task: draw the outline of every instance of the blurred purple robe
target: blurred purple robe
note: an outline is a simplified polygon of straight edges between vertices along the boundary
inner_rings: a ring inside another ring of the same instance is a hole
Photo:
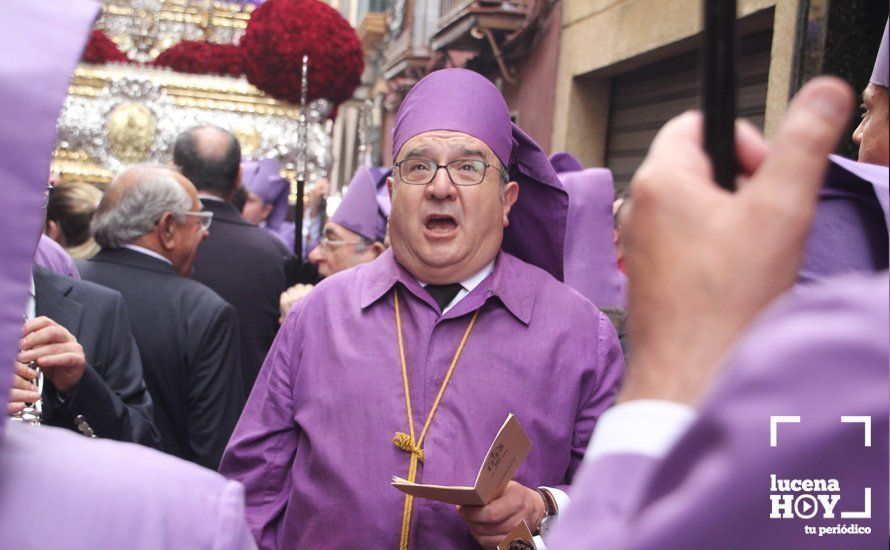
[[[494,436],[509,412],[516,414],[535,444],[515,479],[525,485],[563,488],[571,483],[599,414],[612,404],[624,367],[613,325],[590,303],[543,271],[506,253],[499,254],[493,273],[443,316],[433,299],[387,250],[377,260],[327,278],[293,308],[273,345],[222,460],[220,472],[246,485],[249,524],[262,548],[398,548],[404,494],[390,487],[391,476],[407,476],[409,455],[392,444],[394,433],[407,430],[393,303],[394,289],[399,288],[414,418],[419,431],[474,309],[483,308],[424,443],[426,460],[420,467],[417,482],[460,485],[471,484]],[[477,545],[453,506],[416,498],[411,529],[411,548],[473,548]]]
[[[613,179],[610,170],[603,168],[594,168],[585,170],[559,173],[559,177],[569,197],[569,205],[565,243],[565,257],[564,261],[565,283],[578,291],[599,307],[625,307],[626,299],[621,275],[618,269],[614,241],[614,231],[612,210],[613,198]]]
[[[186,548],[228,549],[249,548],[255,546],[243,519],[243,487],[214,473],[141,446],[88,438],[62,429],[45,426],[34,427],[7,420],[5,413],[0,420],[0,538],[2,548],[129,549]],[[36,242],[43,221],[42,194],[56,132],[56,121],[73,71],[100,5],[82,0],[45,0],[38,2],[16,2],[5,5],[0,13],[0,51],[16,53],[0,58],[0,170],[0,190],[12,215],[0,216],[0,348],[0,407],[5,410],[27,297]]]
[[[49,237],[41,233],[34,257],[34,264],[44,267],[55,273],[79,280],[81,278],[74,261],[61,245]]]
[[[631,454],[604,455],[586,462],[571,493],[573,500],[547,546],[552,550],[594,549],[598,550],[678,548],[690,549],[737,548],[887,548],[888,534],[888,409],[890,335],[890,281],[886,272],[876,275],[848,275],[783,298],[760,317],[728,356],[719,380],[705,398],[697,420],[662,461]],[[771,473],[782,479],[837,479],[841,493],[832,518],[822,518],[822,508],[813,519],[771,518]],[[839,524],[869,526],[871,535],[804,534],[804,526],[829,527]],[[770,415],[800,416],[801,422],[778,425],[776,447],[770,447]],[[871,447],[866,447],[863,423],[841,423],[841,416],[868,416],[871,420]],[[841,518],[841,511],[858,512],[865,510],[865,487],[871,488],[871,518]]]

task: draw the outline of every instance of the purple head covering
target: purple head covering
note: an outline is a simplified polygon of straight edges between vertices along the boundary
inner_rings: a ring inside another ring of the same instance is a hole
[[[581,293],[597,306],[625,306],[621,277],[618,270],[614,244],[614,234],[612,210],[613,198],[613,178],[611,172],[604,168],[589,169],[558,174],[569,196],[569,205],[565,246],[565,283]]]
[[[340,204],[330,220],[353,232],[373,241],[384,242],[386,231],[387,219],[391,208],[385,182],[389,172],[388,168],[378,167],[360,167],[356,171]]]
[[[550,162],[557,174],[580,171],[584,169],[584,168],[580,161],[572,154],[567,152],[559,152],[552,154],[549,158]]]
[[[888,71],[890,71],[890,44],[888,44],[888,27],[890,23],[885,23],[885,27],[881,43],[875,61],[873,72],[870,78],[870,82],[876,85],[886,88],[890,88],[890,77],[888,77]]]
[[[290,185],[290,181],[280,176],[280,163],[274,159],[261,159],[242,162],[242,185],[250,192],[256,195],[266,204],[273,204],[273,208],[266,222],[266,226],[274,231],[279,229],[285,222],[287,215]]]
[[[439,130],[465,133],[484,142],[506,167],[510,178],[519,184],[519,196],[509,215],[509,224],[504,233],[503,250],[547,271],[559,280],[563,280],[563,255],[568,205],[568,197],[547,157],[538,144],[511,121],[507,105],[502,95],[492,83],[477,73],[463,69],[445,69],[431,73],[416,84],[406,96],[399,109],[393,129],[394,161],[406,141],[422,133]]]
[[[62,246],[55,241],[44,234],[41,234],[34,257],[34,263],[58,274],[80,280],[80,276],[73,259]]]
[[[890,252],[888,241],[888,205],[890,201],[890,188],[887,168],[858,162],[832,155],[806,245],[802,266],[799,275],[799,283],[811,283],[820,281],[829,276],[852,272],[873,272],[887,269]]]
[[[0,11],[0,51],[16,53],[4,55],[0,64],[0,120],[4,121],[0,128],[0,187],[8,210],[17,214],[0,216],[0,280],[0,358],[0,404],[5,410],[13,364],[10,359],[15,356],[28,296],[32,265],[44,214],[42,204],[53,146],[56,139],[56,123],[71,77],[99,8],[97,3],[69,0],[63,8],[53,2],[13,2]],[[0,442],[6,422],[4,414],[0,422]]]

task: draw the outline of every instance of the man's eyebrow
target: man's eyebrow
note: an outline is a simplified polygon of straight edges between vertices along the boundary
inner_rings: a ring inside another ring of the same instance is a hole
[[[323,232],[326,237],[329,237],[334,236],[334,237],[338,236],[336,232],[333,228],[329,227],[325,227],[327,228],[324,228]]]
[[[429,148],[425,146],[421,146],[411,150],[405,155],[404,159],[422,157],[426,157],[428,152],[429,152]]]
[[[478,157],[484,159],[485,157],[485,153],[479,149],[475,149],[465,146],[460,146],[455,149],[459,154],[463,156]]]
[[[867,106],[871,103],[872,94],[871,94],[869,89],[867,87],[862,93],[862,100],[863,104]]]

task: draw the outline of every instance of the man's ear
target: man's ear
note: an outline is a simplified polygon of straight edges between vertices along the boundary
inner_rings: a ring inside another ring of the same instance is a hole
[[[503,226],[506,227],[509,225],[509,221],[508,217],[512,207],[518,199],[519,193],[519,188],[518,183],[514,181],[511,181],[507,183],[506,182],[503,194],[504,197],[503,202]]]
[[[173,214],[169,212],[165,212],[159,220],[155,230],[156,234],[161,245],[167,250],[171,250],[175,247],[176,233],[178,229],[178,225]]]
[[[370,248],[375,258],[377,257],[385,251],[385,247],[382,243],[375,241]]]
[[[392,199],[393,187],[393,179],[391,176],[387,177],[386,184],[390,199],[391,201]]]
[[[49,220],[46,224],[46,235],[55,241],[60,242],[60,237],[63,237],[61,233],[60,229],[57,223],[53,220]]]

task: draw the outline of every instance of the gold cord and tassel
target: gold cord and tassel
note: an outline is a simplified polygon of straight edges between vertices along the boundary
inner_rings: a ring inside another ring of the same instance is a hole
[[[415,435],[409,385],[403,340],[398,290],[394,293],[397,333],[404,391],[409,429],[409,433],[397,432],[393,440],[394,445],[398,448],[411,454],[407,479],[412,483],[416,481],[418,462],[424,462],[424,453],[422,445],[436,411],[439,405],[470,334],[476,322],[480,310],[475,311],[470,321],[439,390],[421,431],[419,438],[415,439]],[[410,524],[413,507],[413,496],[406,495],[404,504],[400,542],[400,550],[408,550]]]

